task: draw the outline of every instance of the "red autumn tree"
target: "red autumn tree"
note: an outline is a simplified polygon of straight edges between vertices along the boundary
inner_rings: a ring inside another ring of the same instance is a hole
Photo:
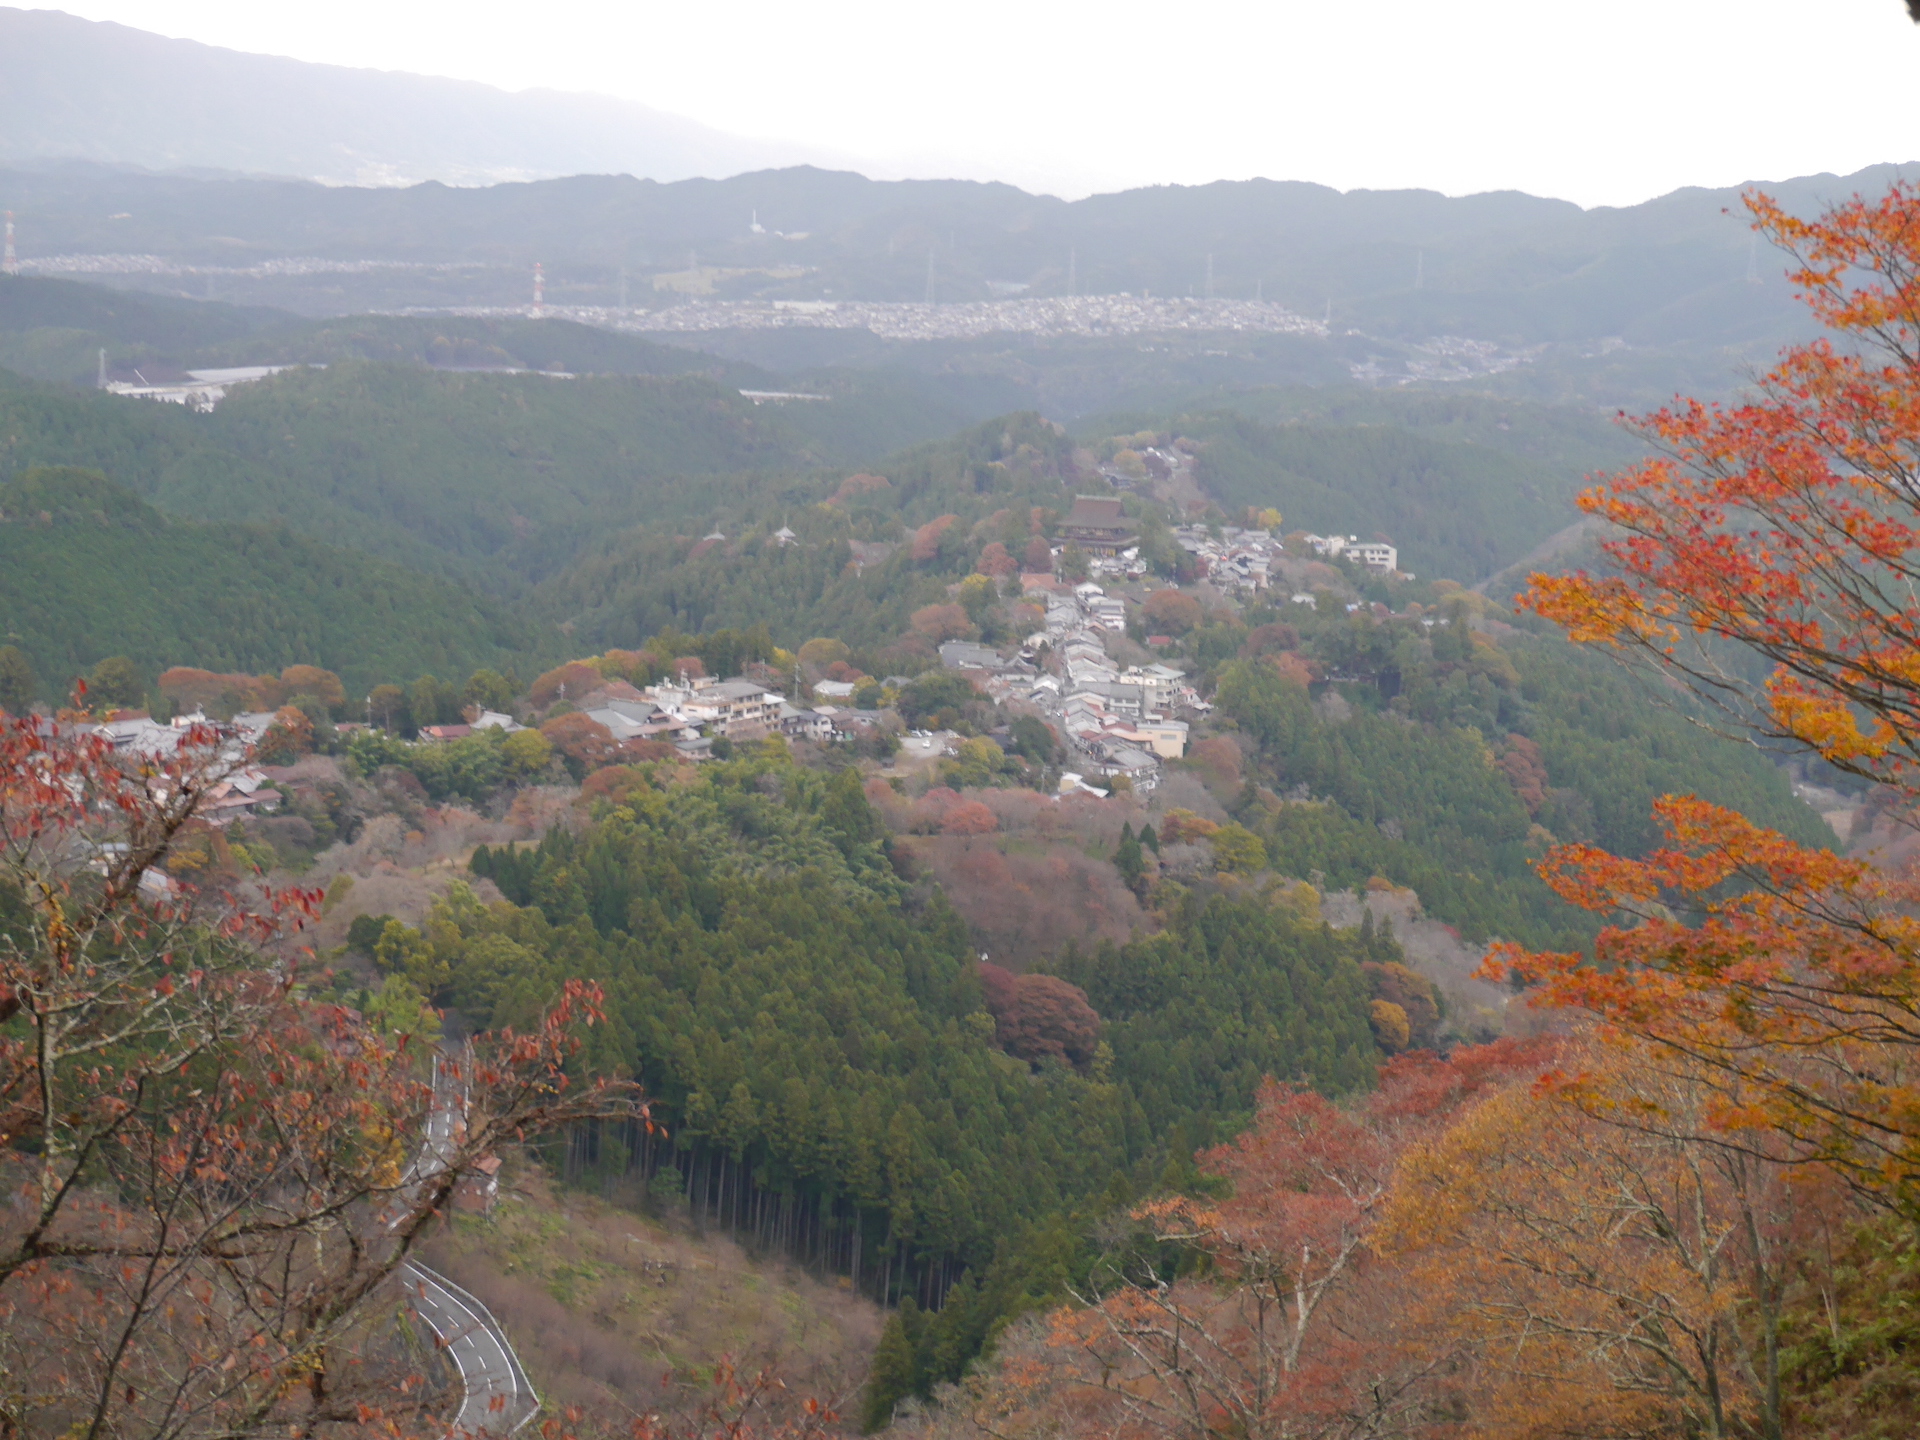
[[[1537,742],[1516,733],[1510,735],[1498,759],[1499,767],[1530,815],[1537,815],[1547,798],[1549,786],[1548,773]]]
[[[997,829],[998,823],[994,813],[984,804],[978,801],[965,801],[946,811],[939,824],[942,834],[957,836],[972,836],[990,833]]]
[[[598,1019],[598,993],[573,984],[532,1033],[483,1036],[460,1056],[438,1057],[404,1034],[384,1039],[351,1011],[308,994],[312,954],[302,943],[320,895],[296,889],[211,897],[167,877],[162,867],[207,796],[240,764],[211,726],[186,730],[177,754],[129,763],[100,740],[27,721],[0,723],[0,896],[7,910],[0,967],[0,1178],[14,1202],[0,1237],[0,1357],[8,1428],[27,1435],[224,1437],[270,1433],[343,1434],[384,1413],[398,1435],[436,1424],[409,1410],[417,1382],[357,1359],[393,1307],[389,1282],[459,1184],[492,1150],[575,1120],[636,1114],[630,1087],[581,1085],[569,1079],[577,1026]],[[427,1119],[454,1093],[466,1102],[421,1167]]]
[[[1281,622],[1272,622],[1255,628],[1249,632],[1240,652],[1242,658],[1255,659],[1271,654],[1294,651],[1299,647],[1299,635],[1294,626]]]
[[[1813,220],[1796,219],[1763,194],[1747,197],[1754,228],[1791,256],[1790,279],[1829,337],[1790,348],[1744,402],[1725,405],[1685,401],[1641,419],[1636,426],[1660,454],[1582,494],[1579,506],[1621,532],[1602,546],[1618,574],[1535,575],[1523,603],[1564,625],[1576,641],[1605,644],[1681,678],[1734,722],[1768,739],[1806,748],[1841,768],[1874,780],[1904,781],[1920,758],[1920,602],[1912,583],[1920,572],[1920,187],[1901,181],[1877,200],[1856,198]],[[1756,653],[1770,668],[1759,682],[1724,656],[1727,643]]]
[[[258,750],[258,758],[266,763],[289,764],[313,748],[314,725],[305,713],[293,706],[284,706],[276,712],[272,723],[262,738]]]
[[[272,675],[253,676],[242,673],[219,673],[188,667],[171,667],[158,677],[157,686],[177,711],[256,711],[277,708],[289,692],[282,680]]]
[[[845,504],[863,495],[891,488],[887,478],[875,474],[859,473],[849,477],[842,482],[828,503]]]
[[[1019,564],[1009,553],[1003,543],[996,541],[990,543],[983,548],[976,567],[979,572],[992,576],[1007,576],[1018,572]]]
[[[919,608],[913,612],[910,621],[913,630],[938,642],[976,634],[971,618],[964,607],[955,603],[940,603]]]
[[[543,709],[561,698],[576,702],[604,683],[604,678],[596,668],[583,661],[572,661],[543,674],[534,681],[530,693],[530,700],[535,707]]]
[[[1082,989],[1056,977],[1042,974],[1015,974],[984,960],[977,966],[985,1002],[996,1023],[996,1043],[1009,1054],[1034,1063],[1053,1057],[1083,1069],[1092,1062],[1098,1041],[1099,1019]]]
[[[300,664],[286,667],[279,676],[287,697],[310,695],[319,700],[331,711],[338,713],[345,704],[345,692],[343,682],[334,672],[311,665]]]
[[[1216,788],[1224,790],[1237,790],[1241,780],[1244,758],[1238,745],[1228,736],[1210,736],[1194,745],[1190,758],[1195,765],[1208,773],[1215,782]]]
[[[943,538],[957,522],[958,516],[949,514],[940,516],[920,527],[914,534],[910,554],[912,559],[917,562],[933,559],[939,552]]]
[[[1185,634],[1199,624],[1204,616],[1199,601],[1174,589],[1160,589],[1149,595],[1143,605],[1143,615],[1150,628],[1156,633],[1175,635]]]
[[[1369,1248],[1401,1159],[1413,1145],[1438,1133],[1469,1104],[1537,1074],[1552,1053],[1542,1041],[1459,1049],[1449,1060],[1425,1051],[1390,1061],[1373,1096],[1344,1108],[1310,1091],[1269,1082],[1259,1092],[1255,1122],[1240,1138],[1199,1158],[1231,1188],[1224,1201],[1177,1197],[1155,1201],[1135,1212],[1160,1241],[1196,1250],[1208,1264],[1172,1280],[1157,1271],[1104,1270],[1086,1308],[1053,1316],[1054,1367],[1040,1382],[1059,1392],[1066,1411],[1092,1421],[1067,1433],[1151,1437],[1230,1434],[1252,1440],[1415,1434],[1459,1411],[1464,1374],[1440,1331],[1412,1333],[1401,1273]]]
[[[580,776],[606,765],[620,763],[624,758],[608,727],[576,711],[545,722],[539,730]]]

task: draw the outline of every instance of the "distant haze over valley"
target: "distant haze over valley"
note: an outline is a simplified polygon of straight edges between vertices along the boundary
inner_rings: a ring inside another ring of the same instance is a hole
[[[0,203],[17,214],[20,272],[325,318],[373,312],[494,318],[532,314],[538,265],[544,314],[639,333],[777,369],[886,360],[997,375],[1067,415],[1122,399],[1138,387],[1104,357],[1084,383],[1057,384],[1062,354],[1121,348],[1131,373],[1157,334],[1197,384],[1497,382],[1545,398],[1632,405],[1686,386],[1721,389],[1805,329],[1773,254],[1754,245],[1735,189],[1685,189],[1633,207],[1588,209],[1511,190],[1452,198],[1427,190],[1353,190],[1266,179],[1128,190],[1071,201],[972,180],[872,180],[802,146],[739,138],[626,101],[316,64],[227,50],[52,12],[0,8]],[[1791,207],[1805,212],[1903,173],[1885,167],[1765,183]]]
[[[1070,201],[972,181],[882,181],[805,166],[667,183],[608,174],[476,187],[348,187],[257,177],[149,172],[94,163],[52,162],[0,171],[0,203],[15,213],[21,273],[330,318],[367,312],[530,316],[539,264],[546,314],[638,332],[778,369],[899,359],[914,366],[1014,374],[1054,413],[1075,414],[1125,396],[1113,362],[1136,370],[1155,347],[1127,338],[1160,335],[1201,384],[1497,380],[1536,396],[1616,406],[1661,400],[1681,386],[1722,390],[1806,327],[1782,279],[1783,260],[1749,234],[1737,190],[1686,190],[1631,208],[1594,210],[1511,192],[1449,199],[1429,191],[1355,192],[1267,180],[1137,190]],[[1889,183],[1899,166],[1845,176],[1817,175],[1766,186],[1800,211]],[[1033,379],[1069,354],[1098,351],[1105,381],[1064,392]],[[263,350],[249,364],[289,358]]]
[[[847,158],[816,147],[740,137],[635,103],[606,97],[534,90],[516,93],[465,81],[316,64],[225,49],[51,11],[0,7],[0,165],[73,158],[157,169],[206,169],[287,176],[340,185],[405,185],[429,179],[468,185],[581,173],[635,173],[666,180],[812,161],[846,163]]]

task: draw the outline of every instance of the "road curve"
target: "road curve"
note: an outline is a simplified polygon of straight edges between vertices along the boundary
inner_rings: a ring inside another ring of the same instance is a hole
[[[459,1372],[463,1389],[462,1405],[452,1424],[452,1435],[480,1440],[506,1440],[540,1412],[540,1399],[499,1323],[478,1299],[419,1261],[408,1258],[399,1272],[412,1309],[432,1331]],[[426,1180],[444,1171],[455,1153],[465,1120],[466,1089],[450,1081],[444,1069],[436,1063],[433,1107],[428,1116],[421,1145],[401,1194],[409,1201]],[[405,1209],[390,1223],[397,1224],[405,1215]]]
[[[451,1428],[453,1435],[502,1439],[515,1433],[539,1412],[540,1400],[501,1326],[478,1299],[420,1262],[409,1259],[400,1272],[413,1310],[432,1330],[459,1371],[465,1396]]]

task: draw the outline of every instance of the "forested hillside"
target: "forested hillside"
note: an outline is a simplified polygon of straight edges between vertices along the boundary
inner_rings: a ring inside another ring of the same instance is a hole
[[[123,291],[63,279],[0,275],[0,369],[43,380],[90,385],[96,379],[100,349],[108,350],[110,363],[126,366],[157,361],[177,365],[208,365],[223,348],[259,330],[293,321],[287,313],[262,307],[242,307]]]
[[[244,54],[0,3],[0,1195],[0,1440],[1727,1440],[1916,1440],[1920,1423],[1920,663],[1920,182],[1900,163],[1591,207],[1512,190],[1360,189],[1262,177],[1062,196],[961,179],[877,181],[791,147],[741,174],[746,143],[618,101]],[[1490,161],[1406,128],[1475,104],[1537,151],[1492,157],[1591,196],[1629,185],[1647,135],[1589,153],[1548,100],[1458,83],[1477,19],[1428,6],[1380,19],[1338,136],[1373,173],[1452,183]],[[1723,183],[1753,156],[1865,154],[1840,117],[1876,59],[1808,8],[1644,119]],[[794,132],[840,122],[767,86],[866,109],[907,166],[924,127],[887,87],[940,79],[938,53],[846,85],[790,43],[820,10],[698,14],[737,86],[702,94]],[[1217,77],[1151,40],[1099,65],[977,9],[938,17],[1058,75],[1077,124],[1140,106],[1169,145],[1128,165],[1207,166],[1174,113]],[[372,37],[553,79],[614,48],[560,14],[532,13],[503,61],[480,31]],[[1563,44],[1526,74],[1590,120],[1646,98]],[[1274,83],[1323,62],[1301,5]],[[1805,73],[1797,113],[1745,92]],[[1008,64],[965,82],[1004,109]],[[660,82],[671,36],[621,82]],[[1878,35],[1920,37],[1888,0]],[[330,10],[335,49],[371,43]]]
[[[1062,430],[1031,413],[1003,417],[887,458],[881,475],[839,481],[837,476],[755,499],[718,522],[734,532],[725,544],[695,543],[654,523],[611,535],[585,547],[578,560],[542,588],[538,598],[551,614],[572,623],[579,638],[600,645],[632,646],[669,627],[691,632],[766,624],[783,645],[797,646],[812,635],[830,635],[862,648],[879,647],[910,632],[913,612],[948,599],[947,587],[967,575],[985,542],[1019,554],[1031,539],[1034,506],[1065,514],[1077,486],[1101,482],[1081,469]],[[772,535],[783,524],[798,534],[798,544],[782,545]]]
[[[43,700],[62,700],[74,680],[106,656],[129,656],[148,683],[172,664],[253,673],[315,663],[340,673],[355,694],[391,676],[432,673],[463,677],[479,667],[510,669],[537,664],[553,643],[511,612],[454,583],[309,539],[278,525],[200,524],[165,518],[129,490],[92,471],[45,466],[0,483],[0,634],[30,657]]]
[[[814,500],[807,476],[818,467],[851,465],[968,419],[967,409],[910,382],[868,386],[857,377],[831,377],[824,402],[759,406],[705,376],[550,376],[444,372],[398,363],[344,361],[322,369],[295,370],[238,389],[211,415],[0,378],[0,476],[36,465],[76,465],[103,470],[170,513],[205,520],[271,521],[337,543],[506,589],[557,568],[597,531],[640,521],[702,533],[716,514]]]
[[[1087,1263],[1090,1217],[1183,1158],[1192,1138],[1241,1123],[1263,1074],[1285,1071],[1337,1092],[1366,1084],[1375,1052],[1363,964],[1398,956],[1390,941],[1327,931],[1248,897],[1196,898],[1160,936],[1062,963],[1084,990],[1023,977],[1017,1000],[994,994],[963,924],[937,891],[909,893],[887,861],[887,833],[850,768],[828,778],[798,767],[777,744],[681,784],[639,768],[599,772],[597,821],[577,838],[555,831],[536,848],[476,852],[471,864],[512,902],[487,908],[456,889],[415,936],[389,931],[381,953],[431,995],[486,1023],[525,1023],[553,976],[585,974],[607,986],[612,1023],[595,1038],[591,1064],[634,1069],[656,1098],[674,1142],[601,1147],[598,1163],[617,1175],[638,1167],[653,1194],[678,1192],[715,1220],[845,1275],[867,1292],[936,1308],[962,1290],[928,1343],[935,1378],[955,1378],[994,1327],[1061,1282],[1060,1266]],[[1033,1047],[1006,1038],[1021,1003]]]

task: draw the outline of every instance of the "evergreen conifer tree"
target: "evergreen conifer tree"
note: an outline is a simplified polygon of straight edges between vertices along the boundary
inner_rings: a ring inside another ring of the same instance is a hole
[[[867,1434],[879,1430],[891,1421],[896,1404],[919,1388],[919,1344],[925,1328],[923,1318],[912,1298],[907,1296],[886,1323],[874,1357],[863,1405],[862,1428]]]

